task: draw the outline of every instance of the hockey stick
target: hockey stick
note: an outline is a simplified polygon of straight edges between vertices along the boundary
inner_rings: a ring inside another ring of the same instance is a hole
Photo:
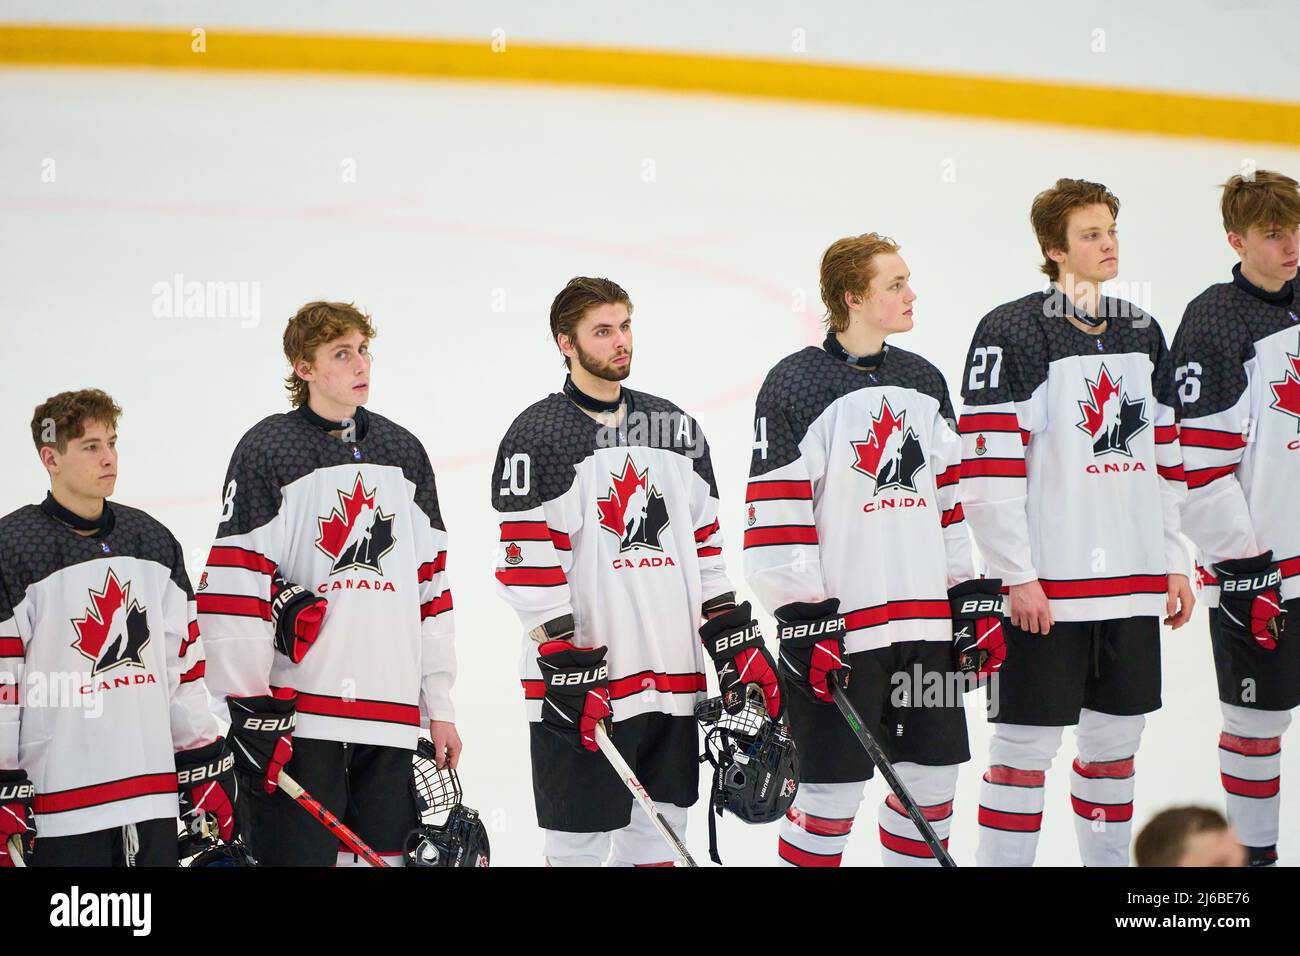
[[[346,847],[374,867],[387,867],[388,864],[333,814],[316,800],[282,768],[277,781],[279,788],[324,825]]]
[[[827,681],[833,700],[846,720],[851,730],[881,773],[939,863],[945,867],[956,867],[955,862],[934,832],[932,827],[899,777],[878,743],[865,726],[862,720],[839,683],[838,674],[831,674]]]
[[[597,724],[595,734],[597,744],[601,752],[606,758],[650,819],[657,830],[676,855],[683,866],[690,867],[697,866],[686,847],[660,812],[654,802],[617,749],[608,735],[602,722]]]
[[[10,858],[14,867],[26,867],[27,864],[23,855],[23,850],[22,841],[19,835],[15,834],[10,836],[7,845]]]

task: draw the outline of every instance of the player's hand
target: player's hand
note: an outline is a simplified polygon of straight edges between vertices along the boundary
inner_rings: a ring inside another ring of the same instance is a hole
[[[1188,576],[1180,574],[1169,574],[1167,578],[1167,615],[1164,619],[1164,623],[1174,629],[1178,629],[1189,621],[1194,607],[1195,601]]]
[[[429,725],[430,738],[434,746],[435,754],[435,763],[438,769],[456,768],[463,748],[462,741],[453,722],[432,720]]]
[[[1038,580],[1034,580],[1009,587],[1010,604],[1010,617],[1012,625],[1029,633],[1046,635],[1054,623],[1051,613],[1049,602]]]

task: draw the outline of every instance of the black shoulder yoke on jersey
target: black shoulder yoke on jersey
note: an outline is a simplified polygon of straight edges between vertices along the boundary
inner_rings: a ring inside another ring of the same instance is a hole
[[[1236,265],[1233,281],[1212,285],[1190,302],[1177,331],[1173,348],[1175,364],[1180,366],[1193,359],[1202,366],[1198,373],[1199,386],[1194,411],[1196,417],[1214,414],[1233,407],[1247,386],[1246,364],[1255,352],[1255,342],[1300,323],[1300,303],[1295,302],[1294,281],[1277,293],[1268,293],[1245,281]],[[1176,407],[1181,419],[1184,410],[1180,405]]]
[[[228,494],[230,481],[236,481],[232,516],[219,527],[220,537],[247,533],[270,522],[280,510],[283,487],[319,469],[357,462],[398,467],[415,486],[415,501],[435,529],[444,530],[438,504],[432,467],[424,447],[412,433],[382,416],[369,411],[364,432],[353,441],[340,440],[315,421],[296,410],[264,418],[241,438],[231,459],[223,494]]]
[[[1073,307],[1065,296],[1053,289],[1035,292],[999,306],[982,318],[974,335],[965,369],[980,369],[980,386],[972,389],[969,374],[962,377],[962,395],[967,404],[976,406],[1027,400],[1046,379],[1051,362],[1073,355],[1138,353],[1148,355],[1156,368],[1167,362],[1163,335],[1156,320],[1137,306],[1125,300],[1102,295],[1096,313],[1107,318],[1107,327],[1099,334],[1086,333],[1070,323],[1064,313]],[[1173,397],[1157,391],[1157,399],[1168,404]],[[997,349],[996,359],[989,355],[990,349]],[[1168,378],[1161,373],[1158,382]]]
[[[627,405],[622,426],[609,428],[591,417],[561,392],[553,393],[524,410],[513,422],[501,444],[497,465],[492,477],[492,501],[499,512],[525,511],[562,496],[574,482],[575,467],[599,448],[625,446],[651,447],[677,453],[691,459],[695,472],[707,483],[710,493],[716,497],[717,491],[707,444],[694,419],[667,399],[622,387],[622,395]],[[529,456],[530,481],[527,494],[501,494],[500,468],[503,462],[520,453]]]
[[[192,598],[180,545],[168,529],[143,511],[118,504],[105,502],[105,507],[113,510],[113,525],[107,534],[83,537],[36,505],[26,505],[0,519],[0,577],[4,583],[0,597],[0,619],[5,618],[22,599],[28,588],[61,570],[85,562],[118,556],[126,556],[157,563],[169,569],[171,580]]]
[[[869,366],[856,365],[831,355],[824,347],[809,346],[782,359],[768,374],[760,390],[757,406],[757,415],[766,418],[766,458],[755,449],[750,476],[762,474],[788,464],[799,456],[799,443],[814,421],[836,400],[861,389],[891,386],[911,389],[934,398],[938,402],[941,416],[950,421],[955,420],[945,380],[938,368],[919,355],[894,346],[887,346],[880,360]]]

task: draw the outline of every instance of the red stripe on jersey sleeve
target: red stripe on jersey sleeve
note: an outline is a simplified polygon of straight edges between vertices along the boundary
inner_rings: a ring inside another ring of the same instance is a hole
[[[501,568],[496,571],[496,576],[499,581],[506,586],[538,587],[551,587],[566,584],[567,580],[563,571],[558,565],[541,567]]]
[[[812,500],[812,487],[809,481],[792,481],[768,480],[766,481],[750,481],[747,486],[746,495],[746,502],[783,499],[800,500]]]
[[[553,546],[556,550],[567,551],[572,551],[571,540],[568,534],[548,527],[548,532]]]
[[[208,560],[208,567],[239,567],[269,575],[274,573],[277,567],[275,563],[262,554],[246,549],[229,546],[214,546],[211,550]]]
[[[1163,466],[1157,465],[1157,472],[1159,476],[1172,481],[1185,481],[1185,473],[1182,465],[1174,466]]]
[[[959,432],[966,434],[982,431],[999,432],[1015,432],[1020,430],[1018,415],[1014,413],[989,413],[980,413],[963,414],[959,419],[958,428]]]
[[[961,476],[961,464],[955,464],[947,468],[936,477],[936,488],[942,488],[957,483]]]
[[[141,796],[176,793],[177,784],[175,772],[139,775],[114,781],[49,793],[36,794],[33,803],[34,811],[39,814],[50,814],[77,810]]]
[[[445,570],[447,554],[445,550],[439,552],[434,561],[421,564],[418,574],[418,582],[423,583],[430,582],[438,574]]]
[[[1200,447],[1230,450],[1244,448],[1246,444],[1246,439],[1241,433],[1202,428],[1183,427],[1180,436],[1181,445],[1192,447]]]
[[[0,658],[19,658],[24,657],[24,650],[22,642],[20,638],[0,638]]]
[[[1236,464],[1223,466],[1185,471],[1185,478],[1189,488],[1200,488],[1220,478],[1233,474],[1236,469]]]
[[[975,459],[963,459],[961,466],[961,478],[984,477],[1026,477],[1026,466],[1023,458],[979,458]]]
[[[780,525],[748,529],[744,532],[743,547],[747,548],[774,545],[805,544],[814,545],[818,544],[818,537],[816,527],[812,525]]]
[[[267,621],[271,620],[271,608],[269,602],[260,598],[236,595],[210,594],[199,593],[196,598],[198,613],[260,618]]]
[[[964,512],[961,504],[959,502],[954,508],[943,512],[941,516],[941,526],[945,528],[950,525],[964,520]]]
[[[179,680],[180,684],[190,683],[203,677],[205,673],[205,661],[200,661],[182,675]]]
[[[697,548],[697,556],[701,558],[717,556],[721,553],[721,548],[715,547]]]
[[[523,540],[546,540],[548,536],[548,529],[545,521],[538,520],[534,521],[501,521],[500,526],[500,541]]]
[[[439,596],[421,605],[421,621],[453,609],[453,604],[450,590],[444,590]]]
[[[1154,433],[1155,441],[1158,444],[1167,444],[1172,443],[1178,440],[1178,426],[1170,425],[1168,426],[1157,426]]]
[[[694,533],[694,538],[697,543],[702,543],[708,540],[719,528],[719,522],[715,519],[711,524],[703,528],[697,529]]]

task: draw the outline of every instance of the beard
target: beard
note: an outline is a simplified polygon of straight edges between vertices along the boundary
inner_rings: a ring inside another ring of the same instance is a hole
[[[606,381],[619,382],[627,378],[630,373],[632,356],[631,351],[626,352],[629,361],[623,366],[615,366],[612,360],[605,362],[600,362],[584,350],[574,341],[574,349],[579,363],[584,370],[593,376]]]

